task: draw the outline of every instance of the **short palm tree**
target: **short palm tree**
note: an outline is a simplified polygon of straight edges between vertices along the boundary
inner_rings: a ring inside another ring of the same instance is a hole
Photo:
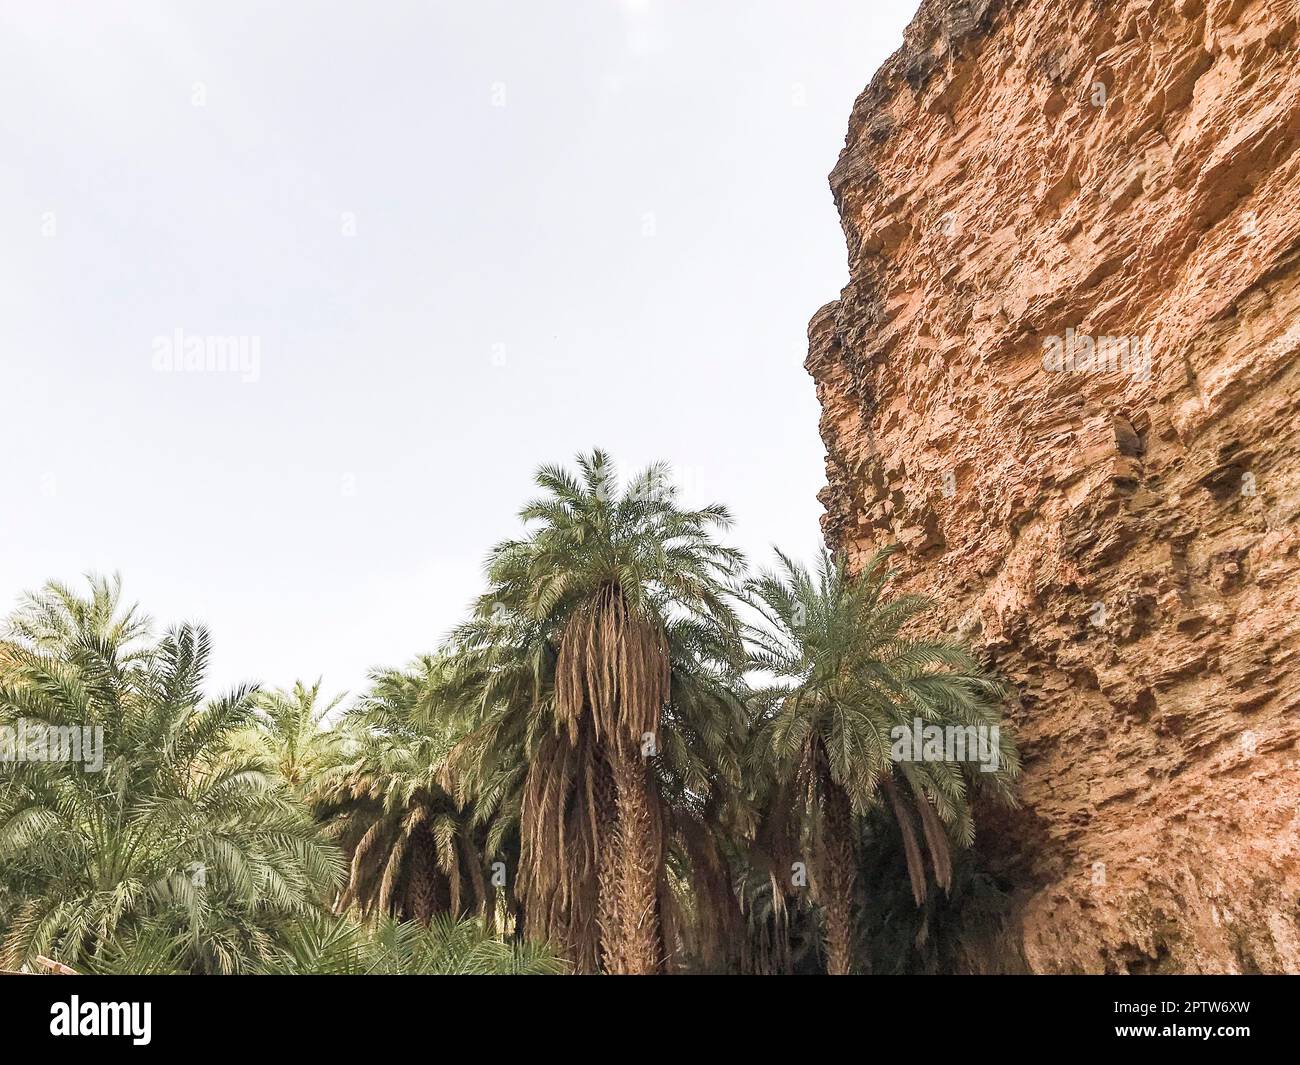
[[[349,857],[349,877],[337,908],[355,908],[364,914],[387,914],[424,923],[445,912],[457,917],[477,912],[493,924],[498,900],[491,865],[509,825],[475,819],[472,803],[457,786],[447,758],[463,732],[462,718],[443,710],[446,660],[438,656],[423,656],[409,670],[383,670],[372,673],[370,690],[340,723],[347,734],[334,749],[334,762],[316,775],[309,792],[318,816]]]
[[[448,914],[438,914],[425,923],[400,922],[388,916],[363,924],[345,917],[319,917],[296,924],[277,951],[258,970],[275,975],[559,975],[567,972],[567,965],[545,947],[525,942],[505,942],[499,939],[478,919],[457,919]]]
[[[855,820],[883,802],[897,819],[902,832],[915,899],[923,901],[927,881],[917,823],[938,884],[946,889],[951,877],[949,834],[963,846],[973,839],[970,792],[980,785],[1010,801],[1010,783],[1018,771],[1017,753],[1000,716],[1007,689],[955,641],[909,635],[904,631],[932,606],[920,596],[887,594],[894,573],[886,567],[891,548],[875,554],[856,577],[850,577],[844,559],[823,552],[816,575],[779,552],[779,569],[750,581],[751,599],[766,623],[750,629],[752,667],[772,677],[772,683],[756,693],[755,764],[800,812],[804,838],[811,847],[815,887],[822,907],[828,972],[840,974],[850,971],[856,867]],[[981,772],[970,760],[895,760],[897,729],[912,731],[916,720],[926,725],[974,727],[996,745],[995,772]]]
[[[732,599],[743,561],[714,537],[731,523],[723,506],[686,511],[677,505],[665,465],[651,466],[620,491],[615,468],[600,450],[578,458],[578,476],[560,467],[543,466],[535,478],[545,494],[520,512],[529,534],[494,547],[487,568],[489,588],[479,599],[472,620],[456,632],[457,669],[478,723],[462,745],[480,783],[503,800],[517,793],[521,842],[519,888],[531,937],[556,943],[580,971],[642,973],[660,970],[670,949],[665,924],[671,893],[667,869],[676,813],[703,824],[723,801],[722,780],[736,775],[739,706],[729,693],[728,677],[742,650]],[[692,834],[698,848],[712,846],[703,833]]]
[[[119,607],[120,581],[93,580],[88,598],[56,583],[28,598],[9,622],[9,662],[0,686],[0,725],[84,730],[93,745],[102,734],[102,760],[19,760],[0,764],[0,891],[7,901],[0,967],[16,967],[44,954],[79,968],[114,938],[148,926],[185,938],[188,967],[196,971],[238,971],[269,949],[283,923],[318,909],[342,870],[336,849],[320,839],[305,807],[257,763],[230,756],[229,739],[254,721],[255,690],[244,687],[222,698],[204,702],[201,691],[210,642],[204,629],[183,625],[152,639],[147,619]]]
[[[255,724],[232,739],[231,747],[240,754],[259,758],[297,793],[302,794],[333,759],[345,736],[344,730],[329,727],[329,718],[338,708],[344,697],[340,694],[326,701],[321,696],[322,680],[318,679],[311,687],[297,681],[292,689],[261,691],[255,701]]]
[[[556,975],[565,973],[568,967],[543,946],[527,943],[506,943],[494,936],[480,921],[436,914],[427,924],[400,921],[390,916],[359,921],[353,914],[340,916],[316,913],[286,924],[273,947],[250,971],[266,975]],[[104,975],[173,975],[185,972],[186,942],[160,928],[145,928],[111,941],[88,965],[85,972]]]

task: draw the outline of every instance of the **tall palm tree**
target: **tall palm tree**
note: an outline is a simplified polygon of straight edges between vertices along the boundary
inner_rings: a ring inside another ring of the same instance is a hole
[[[892,548],[874,554],[860,574],[851,579],[843,559],[823,552],[816,575],[778,551],[779,569],[750,580],[751,598],[765,622],[750,629],[752,667],[771,676],[773,682],[756,692],[755,766],[800,813],[804,839],[811,847],[815,887],[822,907],[828,972],[842,974],[850,971],[857,858],[855,821],[883,802],[900,824],[915,902],[924,900],[927,878],[917,824],[937,882],[945,891],[951,881],[950,834],[961,846],[972,842],[971,789],[982,786],[1010,802],[1010,783],[1019,771],[1016,750],[1000,716],[1007,689],[958,642],[907,635],[907,626],[920,620],[932,604],[919,596],[886,594],[894,574],[886,564]],[[917,720],[927,725],[975,727],[997,754],[980,768],[968,760],[896,760],[897,728],[911,732]]]
[[[502,542],[490,552],[487,590],[477,602],[473,618],[456,633],[458,675],[478,714],[477,726],[462,744],[482,779],[504,797],[517,788],[521,839],[519,890],[531,936],[557,943],[579,970],[645,974],[662,968],[669,950],[671,895],[668,867],[674,830],[713,815],[725,800],[721,782],[738,771],[733,751],[740,712],[727,684],[740,655],[739,626],[732,599],[742,567],[741,556],[714,537],[731,523],[726,508],[681,509],[663,464],[646,469],[621,490],[609,456],[598,450],[578,458],[578,476],[558,466],[541,467],[535,481],[545,494],[519,512],[530,529],[524,538]],[[704,833],[695,832],[696,850],[711,847]]]
[[[56,583],[29,597],[9,621],[9,664],[0,683],[0,724],[83,736],[82,759],[8,761],[0,765],[0,892],[6,900],[0,967],[16,967],[44,954],[79,967],[113,939],[150,925],[185,938],[188,968],[198,971],[237,971],[268,950],[283,923],[318,909],[342,869],[336,850],[319,838],[306,808],[258,764],[229,755],[228,740],[253,722],[255,690],[247,687],[206,703],[201,694],[210,641],[204,629],[183,624],[156,640],[135,608],[119,609],[120,581],[93,580],[88,598]]]

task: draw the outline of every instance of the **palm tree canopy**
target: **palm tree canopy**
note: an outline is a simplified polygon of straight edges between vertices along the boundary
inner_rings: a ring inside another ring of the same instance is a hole
[[[355,906],[363,912],[391,913],[427,922],[435,912],[489,912],[493,901],[485,878],[511,822],[471,799],[450,762],[450,755],[466,730],[465,716],[447,696],[449,663],[445,655],[422,656],[406,670],[379,670],[371,673],[371,687],[339,723],[343,734],[313,781],[310,796],[327,833],[341,844],[349,859],[349,878],[340,906]]]
[[[501,942],[479,921],[436,914],[427,925],[385,917],[369,920],[318,913],[306,916],[287,927],[267,954],[250,969],[260,975],[553,975],[567,973],[567,966],[542,945]],[[112,939],[84,970],[99,975],[173,975],[185,972],[185,941],[160,928],[149,927]]]
[[[895,773],[926,795],[964,843],[974,833],[967,802],[968,784],[976,778],[1010,801],[1010,783],[1020,767],[1014,744],[1000,712],[1008,690],[957,641],[909,635],[906,629],[933,605],[915,594],[888,595],[895,573],[885,566],[894,549],[888,548],[874,555],[856,578],[850,578],[844,559],[823,551],[815,573],[778,551],[779,570],[761,574],[750,582],[751,597],[766,624],[748,627],[752,666],[773,679],[755,692],[756,701],[765,708],[758,731],[777,763],[792,771],[804,767],[814,748],[824,749],[831,779],[848,793],[856,813],[864,813],[876,800],[879,786]],[[912,728],[915,718],[927,724],[997,728],[999,771],[972,776],[971,766],[951,762],[895,761],[891,756],[896,728]]]
[[[27,599],[8,623],[10,663],[0,686],[0,723],[32,728],[73,730],[101,749],[95,761],[18,760],[0,765],[0,902],[7,931],[0,952],[10,966],[47,954],[75,965],[119,933],[154,921],[187,938],[194,968],[235,972],[266,950],[281,923],[318,907],[342,871],[338,852],[318,836],[307,810],[257,761],[231,754],[230,739],[254,722],[256,689],[246,687],[205,702],[201,688],[211,646],[201,627],[182,624],[156,640],[135,609],[118,609],[119,583],[93,580],[89,598],[56,584]]]
[[[239,754],[261,759],[267,768],[301,793],[331,762],[339,745],[346,741],[346,729],[331,727],[331,719],[345,697],[342,693],[327,700],[321,697],[322,682],[319,678],[311,687],[297,681],[292,689],[278,689],[258,692],[254,706],[254,723],[231,739],[231,748]]]

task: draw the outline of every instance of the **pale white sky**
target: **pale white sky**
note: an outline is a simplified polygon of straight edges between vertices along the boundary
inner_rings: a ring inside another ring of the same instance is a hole
[[[914,0],[621,0],[224,3],[0,0],[0,609],[51,576],[74,581],[86,570],[122,571],[128,592],[161,623],[199,619],[214,632],[213,689],[248,679],[281,686],[323,674],[329,690],[358,690],[370,665],[396,665],[435,646],[477,591],[488,546],[514,533],[535,466],[601,445],[628,471],[661,457],[677,467],[688,503],[727,502],[739,521],[732,541],[765,565],[773,542],[805,558],[817,548],[823,461],[814,388],[802,367],[807,318],[847,280],[844,244],[825,179],[842,145],[852,100],[899,41]],[[232,372],[159,372],[155,338],[183,334],[257,337],[257,380]]]

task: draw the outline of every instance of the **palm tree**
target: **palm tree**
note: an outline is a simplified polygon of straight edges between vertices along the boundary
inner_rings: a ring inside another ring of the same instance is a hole
[[[529,943],[509,943],[498,940],[482,922],[439,913],[425,923],[400,922],[388,916],[365,925],[340,917],[319,917],[296,924],[275,954],[258,971],[279,975],[557,975],[567,972],[567,965],[545,947]]]
[[[210,641],[204,629],[182,624],[157,640],[135,608],[119,609],[120,581],[92,580],[88,598],[56,583],[26,599],[9,622],[9,664],[0,683],[0,724],[83,740],[82,759],[13,760],[0,766],[0,895],[6,900],[0,966],[14,968],[45,954],[78,968],[114,938],[153,926],[185,938],[189,969],[236,972],[267,951],[284,922],[317,909],[341,872],[341,858],[318,835],[306,808],[256,762],[230,755],[229,740],[254,721],[255,689],[244,688],[205,703],[201,694]]]
[[[519,512],[532,527],[525,538],[501,543],[490,552],[487,590],[478,600],[473,618],[455,634],[459,684],[471,697],[478,724],[461,745],[477,783],[504,801],[517,794],[521,843],[519,889],[531,936],[556,943],[581,972],[647,973],[661,969],[669,949],[672,887],[668,869],[673,836],[693,838],[698,851],[712,846],[704,833],[676,830],[715,819],[726,799],[722,783],[738,774],[735,750],[741,711],[728,686],[741,650],[732,598],[743,563],[738,552],[719,543],[713,535],[731,524],[726,508],[680,509],[663,464],[649,467],[620,491],[609,456],[598,450],[578,458],[579,476],[555,465],[540,468],[535,481],[546,494]]]
[[[438,913],[460,916],[476,912],[494,925],[497,899],[490,864],[510,826],[490,818],[475,819],[473,802],[458,787],[447,758],[463,732],[462,720],[448,710],[443,695],[447,662],[440,656],[423,656],[410,669],[373,672],[371,689],[342,721],[348,735],[336,745],[333,764],[325,767],[313,781],[310,794],[320,820],[349,856],[349,878],[337,909],[356,908],[364,914],[390,914],[427,924]]]
[[[950,833],[961,846],[972,842],[971,789],[981,786],[1010,802],[1010,783],[1019,771],[1016,751],[999,713],[1007,689],[955,641],[904,635],[904,629],[932,606],[920,596],[885,594],[895,574],[885,566],[892,548],[875,553],[857,577],[851,580],[844,561],[823,551],[816,575],[778,551],[779,569],[750,580],[751,599],[766,623],[750,629],[752,667],[771,676],[772,683],[755,693],[754,769],[768,775],[780,799],[798,809],[805,842],[811,846],[813,880],[822,907],[828,972],[839,975],[850,971],[857,858],[855,821],[884,802],[900,826],[916,905],[925,898],[927,877],[917,823],[938,884],[946,890],[951,880]],[[896,759],[898,729],[911,733],[917,720],[927,725],[973,727],[993,745],[983,773],[969,761]]]
[[[478,920],[457,920],[446,914],[436,915],[426,924],[400,921],[390,916],[360,921],[353,916],[317,913],[292,921],[282,930],[273,949],[250,970],[262,975],[556,975],[565,973],[568,967],[544,946],[528,943],[507,943],[498,939]],[[86,972],[102,975],[173,975],[185,972],[185,942],[162,929],[147,926],[128,936],[115,937],[87,966]]]
[[[345,730],[327,727],[329,716],[338,708],[344,697],[342,693],[325,702],[321,697],[322,682],[319,678],[310,688],[299,681],[292,689],[261,691],[255,701],[255,724],[231,739],[231,747],[240,754],[259,758],[298,794],[302,794],[333,759],[345,736]]]

